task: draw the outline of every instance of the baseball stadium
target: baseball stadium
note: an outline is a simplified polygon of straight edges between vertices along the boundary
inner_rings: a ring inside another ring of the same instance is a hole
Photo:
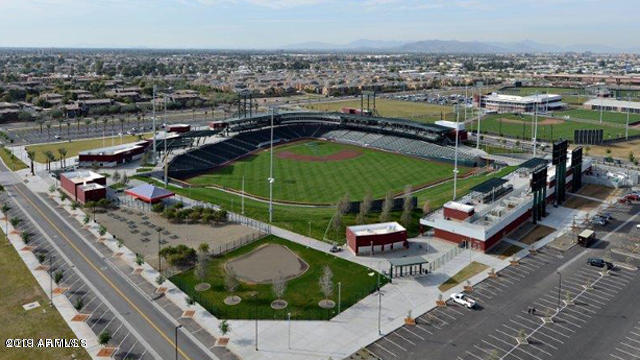
[[[338,113],[291,112],[272,115],[266,114],[228,120],[223,131],[229,136],[221,141],[201,146],[174,157],[168,167],[168,175],[198,187],[215,187],[264,199],[269,197],[270,162],[273,161],[273,199],[282,202],[317,204],[333,204],[346,193],[354,199],[361,199],[369,191],[374,198],[383,197],[389,191],[399,195],[408,184],[415,190],[452,178],[456,154],[454,146],[456,130],[441,125],[420,123],[395,118],[369,117]],[[458,150],[457,161],[461,176],[484,164],[484,160],[469,151]],[[270,151],[271,131],[273,131],[273,160]]]

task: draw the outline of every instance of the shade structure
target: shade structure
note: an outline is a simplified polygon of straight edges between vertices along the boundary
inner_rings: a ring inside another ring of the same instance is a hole
[[[135,198],[148,203],[154,203],[159,201],[165,198],[170,197],[175,195],[174,193],[168,190],[149,184],[143,184],[127,190],[125,190],[125,193]]]

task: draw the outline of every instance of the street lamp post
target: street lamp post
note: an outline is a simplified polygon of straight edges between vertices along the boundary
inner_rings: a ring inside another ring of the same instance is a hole
[[[287,313],[288,323],[288,349],[291,349],[291,313],[289,312]]]
[[[341,311],[341,282],[338,282],[338,315]]]
[[[257,291],[256,294],[254,296],[254,302],[255,322],[255,350],[258,351],[258,323],[257,304]]]
[[[158,228],[157,230],[158,234],[158,270],[160,274],[162,274],[161,267],[161,258],[160,254],[161,250],[161,232],[162,228]]]
[[[182,329],[182,324],[179,324],[175,326],[175,335],[174,339],[175,351],[175,360],[178,360],[178,331],[181,327]]]

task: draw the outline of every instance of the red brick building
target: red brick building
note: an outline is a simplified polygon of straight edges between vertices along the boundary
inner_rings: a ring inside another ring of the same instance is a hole
[[[408,247],[407,234],[406,229],[396,222],[383,223],[353,226],[347,227],[346,232],[346,236],[348,248],[356,255],[377,253],[381,252],[394,250]]]
[[[60,174],[60,188],[74,201],[83,204],[89,201],[97,201],[106,197],[106,177],[91,171],[74,171]]]

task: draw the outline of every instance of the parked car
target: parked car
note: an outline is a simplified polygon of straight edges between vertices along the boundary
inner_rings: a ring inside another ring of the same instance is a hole
[[[614,265],[612,263],[600,258],[588,258],[587,263],[588,264],[592,266],[603,268],[606,267],[608,270],[613,269]]]
[[[459,305],[464,306],[470,309],[474,308],[477,304],[477,302],[473,299],[463,293],[452,293],[450,297],[454,303],[458,304]]]
[[[595,217],[591,219],[591,223],[595,225],[605,226],[607,222],[606,221],[605,219],[597,217]]]
[[[613,218],[611,214],[609,213],[601,213],[603,214],[599,214],[598,216],[606,220],[607,222],[612,220]]]
[[[334,245],[330,248],[330,252],[332,253],[336,253],[342,251],[342,248],[338,246]]]

